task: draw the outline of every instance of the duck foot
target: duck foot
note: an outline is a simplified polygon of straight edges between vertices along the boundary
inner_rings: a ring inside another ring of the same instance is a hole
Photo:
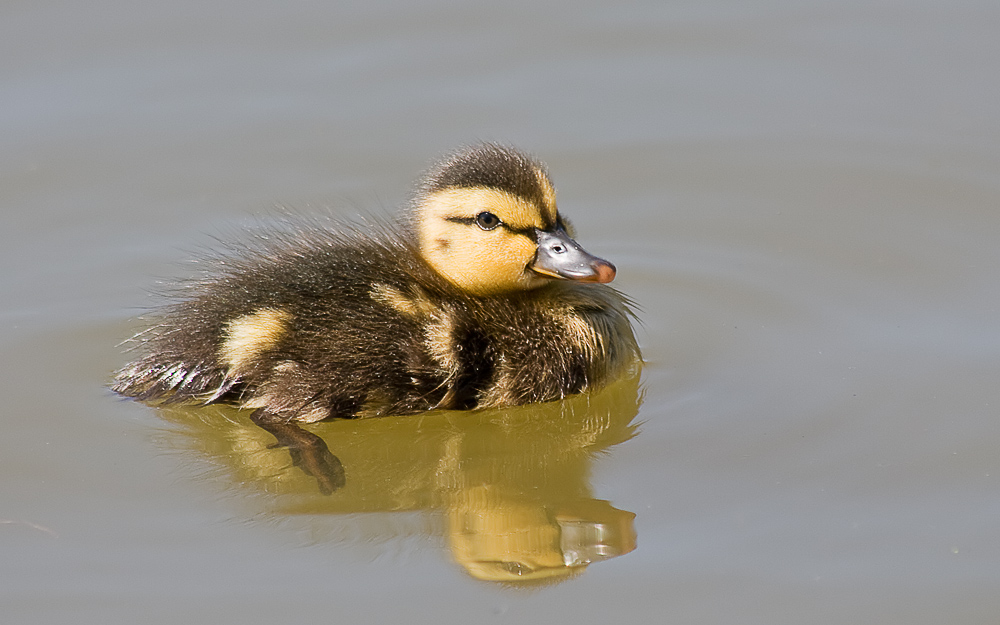
[[[320,492],[326,496],[345,486],[346,481],[343,467],[339,459],[331,453],[322,438],[303,429],[293,422],[277,421],[274,416],[260,408],[251,414],[251,418],[258,426],[272,434],[278,440],[274,446],[287,448],[294,464],[316,479]]]

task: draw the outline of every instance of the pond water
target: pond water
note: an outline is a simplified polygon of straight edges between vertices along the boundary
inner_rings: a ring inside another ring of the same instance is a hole
[[[942,623],[996,623],[1000,615],[1000,186],[1000,4],[971,0],[552,3],[363,2],[13,2],[0,9],[0,326],[4,434],[0,443],[0,615],[9,623],[464,622]],[[340,218],[393,212],[429,161],[460,144],[483,139],[510,142],[545,160],[583,245],[618,265],[616,285],[639,304],[642,373],[595,395],[509,411],[452,412],[311,426],[338,451],[348,477],[346,488],[326,496],[245,415],[229,409],[160,410],[115,398],[105,387],[159,281],[186,273],[186,259],[282,207]]]

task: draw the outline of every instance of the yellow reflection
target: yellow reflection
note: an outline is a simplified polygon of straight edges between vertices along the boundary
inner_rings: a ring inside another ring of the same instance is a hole
[[[574,576],[591,563],[627,553],[637,547],[632,514],[592,497],[588,474],[593,457],[636,434],[633,422],[641,402],[638,372],[597,393],[534,406],[467,412],[435,412],[412,416],[333,421],[309,425],[304,428],[320,437],[343,467],[343,485],[330,495],[320,494],[317,480],[294,465],[289,450],[275,445],[275,437],[253,424],[246,413],[223,407],[195,409],[162,408],[163,415],[181,428],[187,447],[193,446],[227,468],[235,482],[268,492],[269,508],[280,515],[324,515],[411,511],[432,512],[441,518],[444,534],[454,560],[476,579],[513,584],[550,583]]]

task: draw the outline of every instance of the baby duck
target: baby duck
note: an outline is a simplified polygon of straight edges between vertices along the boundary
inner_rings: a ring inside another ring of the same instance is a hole
[[[229,402],[254,411],[252,418],[284,441],[278,424],[307,423],[326,419],[414,413],[435,409],[467,409],[508,406],[553,400],[600,387],[639,361],[639,350],[630,325],[629,300],[608,285],[617,273],[612,263],[587,253],[571,236],[571,229],[557,210],[554,189],[543,164],[510,147],[487,143],[460,150],[436,164],[423,179],[408,210],[395,226],[351,226],[334,231],[311,227],[261,237],[255,249],[240,249],[213,264],[210,277],[181,286],[188,293],[156,314],[154,324],[132,340],[146,354],[118,372],[112,389],[121,395],[152,402]]]

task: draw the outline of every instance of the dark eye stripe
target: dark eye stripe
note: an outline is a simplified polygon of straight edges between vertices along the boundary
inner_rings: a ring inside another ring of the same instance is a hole
[[[453,217],[444,218],[448,221],[453,223],[457,223],[465,225],[472,225],[476,224],[476,217]]]
[[[517,228],[501,221],[494,228],[488,229],[491,230],[500,227],[514,234],[526,236],[534,240],[536,229],[535,227]],[[477,220],[478,217],[461,217],[454,216],[450,217],[445,217],[446,221],[467,225],[478,225]]]

